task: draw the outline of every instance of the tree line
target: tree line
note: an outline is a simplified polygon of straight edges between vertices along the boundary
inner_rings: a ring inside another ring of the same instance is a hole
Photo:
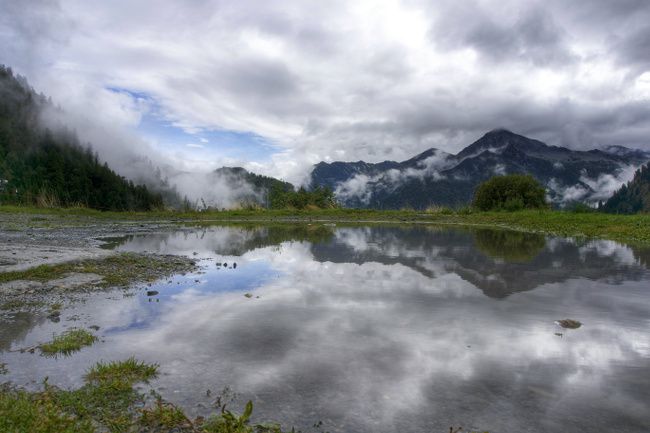
[[[33,90],[23,77],[15,76],[10,68],[0,65],[0,203],[48,206],[83,206],[101,210],[124,211],[141,211],[152,210],[163,206],[163,197],[148,190],[146,186],[137,185],[114,172],[105,163],[101,163],[89,146],[82,146],[75,133],[67,130],[52,131],[40,125],[39,116],[43,109],[55,109],[49,99]]]

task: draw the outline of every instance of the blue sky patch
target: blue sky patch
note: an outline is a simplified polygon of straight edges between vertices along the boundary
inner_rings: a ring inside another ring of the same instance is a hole
[[[135,100],[145,101],[151,110],[143,114],[141,121],[137,128],[137,132],[159,149],[176,153],[180,152],[192,157],[211,158],[215,159],[228,158],[246,161],[263,162],[269,159],[273,154],[278,153],[281,149],[263,137],[251,131],[248,132],[205,128],[196,128],[198,132],[189,132],[182,128],[175,125],[163,115],[158,102],[150,94],[116,87],[106,87],[110,91],[128,95]]]

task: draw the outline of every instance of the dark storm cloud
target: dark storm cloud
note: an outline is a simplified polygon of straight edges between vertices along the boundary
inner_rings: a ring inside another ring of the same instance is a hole
[[[517,60],[529,62],[540,66],[565,64],[574,60],[564,40],[565,33],[554,21],[550,13],[540,8],[525,10],[511,21],[501,16],[489,16],[477,3],[459,10],[454,8],[447,14],[439,16],[433,25],[430,36],[435,44],[450,49],[473,48],[488,60],[496,62]]]
[[[624,64],[634,65],[640,71],[647,70],[650,66],[650,23],[646,27],[640,28],[634,32],[625,36],[624,38],[615,44],[613,48],[619,61]]]
[[[235,61],[224,70],[220,76],[225,82],[227,88],[233,92],[245,95],[249,95],[259,98],[275,98],[283,96],[288,96],[298,90],[299,84],[299,77],[292,74],[287,65],[281,62],[264,59],[247,59],[240,61]]]

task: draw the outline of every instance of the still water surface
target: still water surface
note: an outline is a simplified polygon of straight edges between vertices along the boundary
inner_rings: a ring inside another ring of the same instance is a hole
[[[160,364],[162,375],[152,385],[166,398],[181,405],[194,415],[209,413],[214,396],[226,387],[239,396],[235,408],[252,399],[255,403],[255,417],[313,432],[312,424],[322,420],[320,430],[354,432],[446,432],[451,425],[491,432],[649,432],[650,424],[650,251],[606,241],[580,241],[503,231],[414,227],[341,227],[313,226],[215,227],[130,237],[110,241],[115,249],[185,255],[200,259],[200,273],[175,276],[145,288],[160,294],[149,298],[143,290],[126,297],[119,291],[89,295],[86,300],[65,309],[60,324],[23,313],[0,322],[0,356],[11,373],[0,377],[25,386],[48,375],[51,384],[79,386],[84,370],[98,360],[123,359],[130,356]],[[98,325],[102,341],[67,358],[52,359],[33,354],[8,353],[9,349],[38,344],[66,327]],[[555,321],[566,318],[579,320],[584,326],[574,330],[561,328]]]

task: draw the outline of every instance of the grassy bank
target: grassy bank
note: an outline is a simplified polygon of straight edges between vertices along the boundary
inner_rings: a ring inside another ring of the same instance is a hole
[[[233,403],[226,395],[218,397],[214,404],[216,409],[211,416],[190,418],[181,408],[163,400],[161,396],[152,391],[147,395],[136,390],[135,385],[157,378],[159,366],[155,364],[148,364],[130,358],[124,361],[100,362],[90,368],[84,376],[84,385],[77,389],[65,390],[49,385],[46,378],[40,391],[27,391],[5,384],[0,386],[0,431],[15,433],[91,433],[95,432],[144,433],[270,433],[295,432],[295,429],[283,430],[280,425],[273,423],[252,423],[253,404],[250,400],[244,407],[241,414],[225,409]],[[471,433],[461,427],[438,430],[442,432]],[[321,424],[314,424],[314,431],[322,433]]]
[[[104,258],[77,262],[70,262],[54,265],[42,265],[22,271],[0,273],[0,284],[11,281],[22,280],[44,282],[60,278],[71,273],[80,273],[97,274],[103,278],[97,285],[101,287],[110,287],[127,286],[133,283],[153,281],[171,275],[182,272],[187,272],[196,268],[193,260],[180,256],[164,256],[129,253],[121,253]]]
[[[197,212],[164,211],[146,212],[102,212],[84,208],[48,209],[8,206],[0,206],[0,221],[3,215],[8,218],[17,214],[25,215],[25,224],[50,227],[60,224],[85,224],[106,222],[176,222],[180,223],[245,222],[313,222],[364,223],[425,223],[471,225],[505,228],[565,236],[603,238],[625,242],[642,243],[650,243],[650,215],[615,215],[591,212],[581,213],[547,210],[508,212],[477,212],[468,210],[454,211],[443,209],[435,211],[339,209],[309,210],[240,210]]]
[[[281,433],[280,427],[272,424],[253,424],[249,422],[253,409],[252,402],[248,403],[240,416],[222,408],[211,417],[190,419],[182,410],[156,396],[152,399],[134,389],[134,385],[155,378],[158,373],[158,365],[142,363],[132,358],[121,362],[98,363],[85,374],[85,383],[80,389],[64,390],[51,386],[45,380],[42,391],[30,392],[4,385],[0,387],[0,431],[18,433],[87,433],[104,431],[119,432],[166,432],[173,431],[179,433],[249,433],[258,432]]]

